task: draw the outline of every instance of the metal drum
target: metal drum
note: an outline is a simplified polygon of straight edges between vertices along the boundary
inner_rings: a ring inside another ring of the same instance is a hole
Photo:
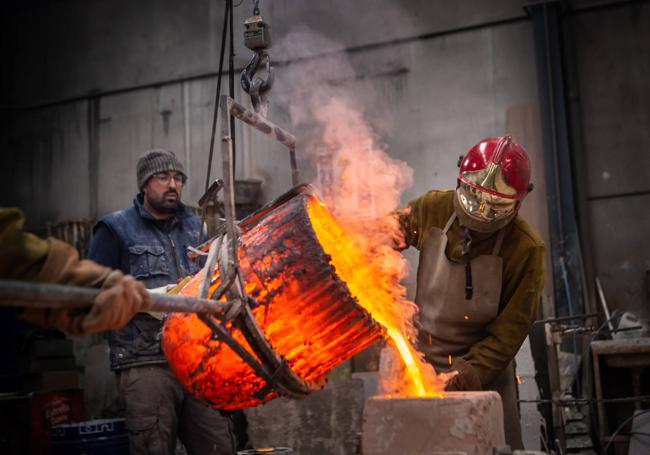
[[[323,381],[329,370],[372,344],[383,335],[382,328],[360,304],[331,264],[332,256],[343,252],[325,251],[318,240],[329,234],[328,229],[336,221],[307,186],[263,208],[240,223],[241,234],[238,255],[247,294],[255,299],[252,312],[259,326],[275,351],[284,359],[295,374],[306,381]],[[169,315],[164,326],[162,344],[170,366],[185,388],[196,397],[219,409],[230,410],[257,405],[278,396],[277,392],[228,346],[217,337],[196,314],[175,314]],[[180,294],[197,295],[203,274],[198,273]],[[228,323],[234,338],[243,346],[251,348],[235,323]],[[217,288],[219,280],[217,275],[212,283],[211,289]],[[338,242],[338,236],[329,243]]]

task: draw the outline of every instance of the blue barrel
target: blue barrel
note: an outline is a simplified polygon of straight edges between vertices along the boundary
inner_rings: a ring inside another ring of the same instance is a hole
[[[248,450],[238,451],[236,455],[263,455],[292,454],[294,453],[292,449],[287,447],[271,447],[267,448],[261,448]]]
[[[54,455],[129,455],[129,441],[124,419],[104,419],[102,420],[94,420],[73,424],[58,425],[52,428],[50,435],[51,448]]]

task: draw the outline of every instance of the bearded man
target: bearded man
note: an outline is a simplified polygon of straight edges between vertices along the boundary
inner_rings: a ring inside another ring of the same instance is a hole
[[[177,435],[184,444],[189,454],[210,454],[229,455],[234,453],[236,441],[232,431],[231,419],[197,400],[185,391],[169,369],[160,343],[162,324],[160,315],[139,312],[124,328],[108,333],[111,367],[116,372],[120,396],[126,412],[126,424],[129,431],[130,454],[174,454]],[[188,260],[187,247],[198,245],[201,221],[181,200],[182,189],[187,179],[184,168],[173,152],[157,149],[146,152],[139,160],[136,168],[138,192],[131,208],[115,212],[100,218],[95,227],[89,257],[100,264],[123,271],[142,281],[147,288],[156,288],[175,283],[186,276],[198,272],[199,265]]]
[[[414,246],[420,250],[416,297],[419,312],[416,324],[419,330],[418,347],[438,371],[454,370],[458,373],[447,386],[447,390],[496,390],[501,396],[504,408],[506,442],[514,449],[523,449],[520,426],[513,359],[535,320],[544,284],[544,244],[538,234],[518,213],[524,198],[532,189],[530,182],[530,163],[526,152],[508,136],[485,138],[469,150],[459,163],[460,170],[455,191],[431,191],[409,203],[409,208],[401,212],[400,220],[405,242],[401,247]]]

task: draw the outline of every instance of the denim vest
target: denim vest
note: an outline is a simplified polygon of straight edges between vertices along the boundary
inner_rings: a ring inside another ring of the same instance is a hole
[[[189,208],[182,204],[172,218],[164,221],[156,220],[142,207],[142,195],[138,195],[134,201],[134,207],[107,215],[99,219],[95,229],[102,224],[106,225],[121,242],[121,268],[123,272],[133,275],[136,279],[143,281],[147,288],[154,288],[174,283],[185,276],[196,273],[200,268],[199,264],[190,261],[186,253],[188,246],[198,245],[201,220]],[[122,329],[108,333],[111,367],[115,370],[137,366],[166,362],[160,343],[162,327],[162,322],[147,314],[139,313]]]

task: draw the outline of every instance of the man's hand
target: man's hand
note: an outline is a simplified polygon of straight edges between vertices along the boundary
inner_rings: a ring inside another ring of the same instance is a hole
[[[457,372],[458,374],[452,377],[447,383],[445,390],[448,391],[461,391],[482,390],[481,382],[475,369],[463,358],[457,357],[452,364],[451,372]]]
[[[146,310],[151,306],[151,300],[147,291],[143,284],[129,275],[125,275],[120,271],[114,270],[108,276],[104,282],[101,290],[88,314],[82,316],[80,321],[70,327],[66,331],[71,334],[79,327],[80,333],[85,335],[96,332],[116,330],[126,325],[137,312]]]
[[[33,323],[46,326],[53,326],[71,335],[88,335],[93,333],[122,328],[137,312],[149,309],[151,300],[143,284],[129,275],[125,276],[122,272],[105,267],[88,260],[79,260],[76,250],[66,243],[50,238],[48,255],[42,268],[35,279],[36,281],[78,286],[97,287],[101,289],[89,311],[74,309],[30,309],[21,314],[22,318]]]

